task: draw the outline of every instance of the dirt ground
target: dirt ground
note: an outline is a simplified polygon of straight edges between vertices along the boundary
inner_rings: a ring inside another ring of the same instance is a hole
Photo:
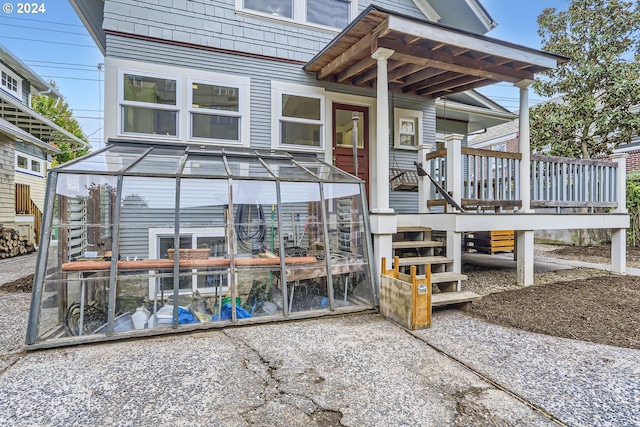
[[[549,276],[553,281],[549,282],[549,277],[543,277],[532,286],[524,288],[513,285],[496,284],[494,292],[484,296],[481,301],[473,303],[470,314],[492,323],[545,334],[640,350],[640,276],[619,276],[587,270],[580,279],[564,280],[561,274]],[[572,247],[568,246],[546,251],[544,256],[606,264],[610,263],[610,246]],[[0,292],[12,293],[31,292],[33,279],[31,275],[0,286]],[[627,251],[627,266],[640,269],[640,248],[630,246]],[[474,268],[470,274],[487,275],[481,268]]]
[[[556,336],[581,340],[627,348],[640,349],[640,276],[619,276],[601,272],[590,277],[535,285],[525,288],[511,289],[484,296],[482,300],[472,304],[471,314],[495,324]],[[591,246],[589,247],[560,247],[545,254],[550,257],[610,264],[610,246]],[[635,268],[640,268],[640,248],[628,247],[627,266]]]
[[[0,287],[0,291],[8,293],[32,293],[34,275],[32,273],[31,275],[21,278],[12,282],[7,283],[1,286]]]

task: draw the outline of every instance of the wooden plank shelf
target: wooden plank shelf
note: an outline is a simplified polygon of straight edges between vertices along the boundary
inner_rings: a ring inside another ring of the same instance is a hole
[[[423,248],[427,248],[442,247],[444,243],[437,241],[397,241],[392,243],[392,249],[406,249]]]

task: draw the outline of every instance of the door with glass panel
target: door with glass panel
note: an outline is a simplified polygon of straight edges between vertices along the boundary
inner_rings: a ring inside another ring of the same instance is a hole
[[[339,104],[334,103],[332,108],[333,126],[333,165],[365,181],[366,185],[367,195],[369,192],[368,180],[369,174],[369,118],[368,107]],[[353,131],[355,126],[356,132]],[[354,143],[356,147],[354,150]]]

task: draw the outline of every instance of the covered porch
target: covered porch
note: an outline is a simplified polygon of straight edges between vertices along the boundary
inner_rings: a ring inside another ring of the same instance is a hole
[[[624,157],[620,156],[613,162],[595,162],[530,156],[529,107],[529,88],[536,73],[554,68],[568,58],[409,17],[372,5],[303,68],[314,73],[319,81],[376,89],[376,138],[372,145],[370,188],[370,219],[374,242],[374,259],[379,263],[382,258],[392,259],[394,251],[393,235],[403,228],[420,227],[446,232],[446,256],[452,260],[452,272],[461,272],[462,233],[468,231],[513,229],[516,235],[519,284],[533,284],[533,238],[535,229],[557,229],[606,228],[613,230],[612,263],[614,272],[625,273],[626,228],[629,222],[625,204]],[[498,82],[508,82],[519,88],[520,105],[518,153],[504,153],[463,147],[464,135],[445,135],[444,147],[436,147],[436,140],[425,140],[416,149],[415,161],[431,174],[433,181],[408,169],[394,170],[390,165],[390,94],[400,94],[432,99],[440,98]],[[390,204],[389,192],[399,181],[417,193],[418,212],[398,215]],[[567,213],[566,208],[592,208],[581,214]],[[595,207],[608,212],[596,214]],[[454,203],[445,200],[449,196]]]

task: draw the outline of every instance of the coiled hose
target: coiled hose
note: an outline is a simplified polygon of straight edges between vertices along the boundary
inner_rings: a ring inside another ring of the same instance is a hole
[[[236,213],[235,224],[238,246],[243,252],[250,252],[253,254],[259,253],[263,249],[266,232],[266,225],[264,213],[262,206],[257,203],[254,205],[245,204],[239,205]]]

